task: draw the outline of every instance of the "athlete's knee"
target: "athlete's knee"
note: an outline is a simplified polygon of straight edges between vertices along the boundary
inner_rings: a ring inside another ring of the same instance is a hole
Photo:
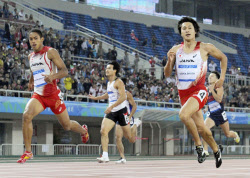
[[[122,142],[122,137],[117,135],[116,136],[116,142]]]
[[[105,129],[101,128],[100,132],[102,136],[107,136],[108,134],[108,133]]]
[[[184,122],[188,121],[189,118],[190,120],[190,117],[188,113],[184,111],[182,111],[179,113],[179,117],[182,122]]]
[[[23,115],[23,122],[31,122],[33,118],[33,114],[32,113],[27,111],[28,112],[24,112]]]
[[[129,142],[131,143],[135,143],[136,139],[134,137],[130,137],[129,139],[128,137]]]

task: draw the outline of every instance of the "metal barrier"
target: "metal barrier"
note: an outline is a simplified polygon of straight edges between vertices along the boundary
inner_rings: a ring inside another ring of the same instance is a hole
[[[77,155],[96,155],[100,154],[100,150],[98,149],[100,149],[100,145],[96,144],[80,144],[76,146],[78,147],[77,151],[78,149]]]
[[[202,34],[208,37],[221,43],[234,49],[237,49],[237,45],[234,44],[221,38],[210,33],[204,30],[203,30],[201,34]]]
[[[77,145],[71,144],[55,144],[54,147],[54,155],[77,155],[78,151],[77,150]]]
[[[116,144],[108,144],[108,151],[109,155],[117,155],[119,153],[117,149]],[[99,155],[103,154],[102,153],[102,147],[100,144],[99,149]]]
[[[1,147],[1,153],[0,155],[8,156],[13,155],[22,155],[24,151],[24,144],[2,144]],[[53,155],[53,145],[45,144],[31,144],[31,148],[33,155]]]

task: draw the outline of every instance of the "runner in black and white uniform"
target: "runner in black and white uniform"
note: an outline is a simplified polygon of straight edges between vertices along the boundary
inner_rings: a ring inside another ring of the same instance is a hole
[[[134,118],[133,116],[137,108],[137,106],[133,98],[132,94],[128,91],[126,91],[127,99],[126,98],[125,103],[128,113],[128,120],[131,128],[134,127],[136,128],[137,127],[141,124],[141,120],[140,122],[139,118]],[[116,124],[116,132],[115,130],[116,136],[116,144],[121,157],[118,161],[115,162],[118,164],[125,164],[126,162],[125,156],[124,153],[124,147],[122,141],[123,135],[123,131],[121,126],[118,121]],[[133,131],[132,135],[135,136],[137,135],[137,129],[133,129],[134,133]],[[122,78],[123,83],[126,84],[126,79],[124,78]]]
[[[108,151],[108,145],[109,141],[108,134],[113,127],[114,127],[116,122],[118,122],[122,128],[125,138],[126,138],[132,143],[136,142],[135,141],[135,135],[132,133],[136,132],[136,127],[134,127],[130,128],[127,109],[125,100],[127,99],[124,83],[123,84],[122,80],[117,77],[119,73],[120,69],[120,65],[115,61],[111,61],[113,62],[109,62],[106,68],[106,75],[109,81],[108,84],[107,91],[104,95],[96,97],[89,95],[89,98],[93,100],[109,99],[109,105],[107,109],[105,111],[105,115],[101,125],[101,141],[103,152],[102,157],[97,159],[99,163],[108,162],[109,162]]]

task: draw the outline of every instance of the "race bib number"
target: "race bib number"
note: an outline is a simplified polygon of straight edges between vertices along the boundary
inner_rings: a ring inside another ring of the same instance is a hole
[[[208,110],[207,115],[208,118],[210,116],[210,112]]]
[[[200,100],[202,102],[206,96],[207,92],[204,90],[200,90],[197,96]]]
[[[130,123],[128,115],[124,115],[124,117],[126,124],[129,124]]]
[[[34,85],[35,87],[39,87],[47,84],[44,80],[45,77],[41,74],[45,74],[45,70],[43,69],[40,70],[34,71],[33,73],[34,81]]]
[[[224,111],[223,110],[222,115],[223,118],[226,122],[227,119],[226,112]]]

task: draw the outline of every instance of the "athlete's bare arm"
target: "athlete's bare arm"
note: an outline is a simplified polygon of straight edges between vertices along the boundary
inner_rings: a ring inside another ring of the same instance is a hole
[[[57,50],[53,48],[52,48],[50,49],[49,49],[47,54],[49,59],[54,62],[55,65],[57,66],[58,72],[54,74],[50,75],[43,75],[46,77],[44,78],[45,82],[50,83],[54,80],[56,79],[60,79],[67,76],[68,75],[68,71],[66,67]]]
[[[28,89],[31,90],[34,88],[34,82],[33,73],[30,69],[31,74],[28,85]],[[30,60],[31,54],[28,55],[28,60]]]
[[[92,95],[88,95],[88,98],[94,100],[108,99],[109,97],[108,98],[108,93],[106,93],[100,96],[96,97]]]
[[[222,99],[223,99],[224,91],[223,87],[217,88],[216,89],[216,93],[214,90],[214,85],[210,85],[209,88],[209,92],[210,90],[214,98],[217,102],[221,103]]]
[[[115,87],[118,91],[119,95],[120,96],[116,102],[105,110],[106,115],[107,114],[110,113],[113,108],[119,105],[126,100],[126,96],[124,83],[123,83],[121,79],[117,79],[114,84],[114,89]]]
[[[202,43],[202,46],[201,46],[208,54],[209,55],[210,55],[219,60],[220,60],[221,73],[220,78],[215,84],[215,88],[219,88],[222,87],[223,83],[225,79],[225,76],[227,68],[227,60],[228,60],[225,54],[222,52],[212,44],[208,43]]]
[[[127,91],[126,94],[127,94],[127,98],[128,102],[132,105],[132,110],[129,116],[129,119],[131,119],[135,112],[137,108],[137,106],[135,102],[131,93]]]
[[[172,73],[173,68],[174,68],[176,57],[176,53],[178,49],[181,46],[179,45],[175,46],[174,46],[168,51],[167,55],[168,59],[167,63],[164,68],[164,73],[165,77],[170,77]]]

